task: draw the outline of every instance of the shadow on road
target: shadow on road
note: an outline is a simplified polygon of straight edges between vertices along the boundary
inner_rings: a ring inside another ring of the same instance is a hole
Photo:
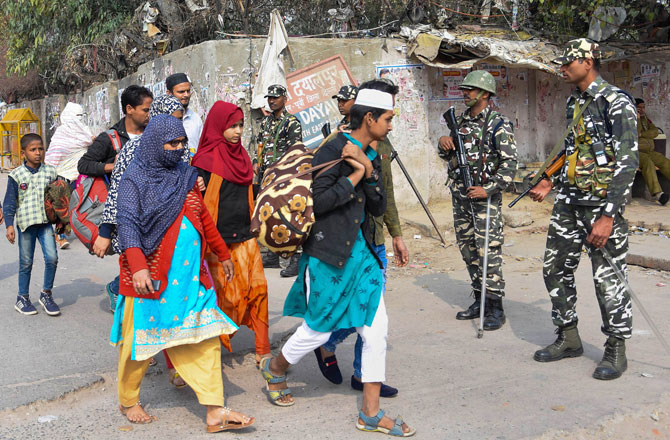
[[[513,296],[516,292],[507,291],[503,304],[507,320],[505,326],[509,326],[515,336],[540,348],[544,347],[555,340],[554,327],[551,320],[550,312],[551,306],[543,285],[541,290],[533,294],[534,299],[530,302],[517,301],[510,298],[510,292]],[[473,301],[470,284],[461,280],[452,279],[447,273],[433,273],[417,277],[415,283],[433,294],[452,307],[459,309],[466,309]],[[585,356],[597,362],[601,361],[602,353],[602,348],[582,341]],[[471,320],[474,335],[479,325],[479,319]],[[446,318],[456,320],[454,315]],[[540,294],[545,294],[545,298],[539,298]],[[492,334],[496,332],[488,332],[485,334]],[[528,353],[531,358],[533,353]]]
[[[57,284],[53,291],[54,298],[57,299],[62,298],[63,302],[59,304],[61,309],[75,304],[80,297],[96,297],[101,295],[104,291],[104,287],[88,278],[73,279],[70,284]],[[105,301],[101,302],[101,310],[109,311],[107,298]]]
[[[10,263],[4,264],[0,266],[0,280],[3,280],[9,277],[17,274],[17,272],[19,264],[18,259]]]

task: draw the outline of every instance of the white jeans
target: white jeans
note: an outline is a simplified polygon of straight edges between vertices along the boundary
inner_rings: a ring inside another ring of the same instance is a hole
[[[356,330],[363,340],[362,361],[362,382],[385,382],[385,368],[388,326],[388,322],[383,295],[382,295],[374,318],[371,326],[356,327]],[[293,365],[298,363],[305,355],[326,343],[332,332],[320,332],[313,330],[303,320],[302,324],[283,346],[282,353],[286,360]],[[305,275],[306,295],[307,302],[309,302],[310,290],[308,268]]]

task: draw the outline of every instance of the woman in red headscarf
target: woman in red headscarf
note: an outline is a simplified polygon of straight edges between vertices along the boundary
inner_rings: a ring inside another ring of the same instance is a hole
[[[218,305],[238,326],[245,325],[255,333],[256,362],[270,355],[270,344],[268,334],[268,290],[262,264],[260,251],[255,238],[250,231],[251,216],[254,208],[252,185],[253,174],[251,161],[241,142],[244,124],[243,111],[236,105],[218,100],[208,113],[197,152],[191,164],[198,169],[207,186],[204,196],[205,203],[222,237],[228,246],[235,267],[234,278],[229,282],[215,254],[208,249],[205,257],[212,275],[218,297]],[[221,341],[228,350],[232,351],[228,335],[221,335]]]

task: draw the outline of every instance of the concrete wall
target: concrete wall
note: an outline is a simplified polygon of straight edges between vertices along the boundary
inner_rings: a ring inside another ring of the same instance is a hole
[[[80,94],[67,97],[57,96],[21,104],[31,107],[44,123],[45,134],[52,133],[59,113],[68,99],[84,105],[92,132],[97,133],[114,124],[121,116],[119,98],[124,88],[132,84],[147,85],[157,96],[165,92],[164,79],[174,72],[187,72],[193,83],[192,109],[205,118],[209,109],[217,99],[236,103],[245,109],[247,121],[245,128],[245,143],[253,148],[251,140],[260,118],[260,112],[250,112],[247,106],[266,39],[211,41],[179,50],[141,66],[136,73],[120,80],[99,85]],[[437,140],[448,131],[441,115],[453,104],[459,112],[465,109],[462,101],[444,100],[442,69],[422,66],[391,69],[389,77],[395,80],[401,90],[396,100],[397,112],[390,138],[419,190],[428,202],[449,197],[444,185],[446,178],[446,165],[436,155]],[[506,78],[498,80],[498,93],[493,106],[513,121],[520,160],[525,163],[542,161],[553,146],[565,126],[564,105],[571,88],[559,77],[535,70],[507,68]],[[284,64],[288,73],[334,55],[343,57],[357,82],[375,78],[378,68],[419,63],[407,58],[405,41],[389,39],[315,39],[291,38],[290,45],[294,62],[285,56]],[[653,121],[662,128],[670,128],[670,94],[670,73],[667,65],[660,66],[660,73],[643,84],[635,80],[641,69],[640,63],[617,63],[603,65],[602,76],[637,96],[643,96],[647,101],[647,110]],[[394,165],[396,199],[401,206],[417,206],[416,198],[398,166]]]

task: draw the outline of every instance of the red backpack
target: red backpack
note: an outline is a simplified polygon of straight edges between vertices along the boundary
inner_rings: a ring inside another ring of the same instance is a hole
[[[70,217],[70,227],[79,240],[88,248],[91,253],[93,244],[98,237],[98,228],[102,221],[102,217],[108,192],[109,183],[107,176],[99,177],[87,176],[80,182],[70,196],[70,203],[69,207]],[[121,147],[121,141],[116,130],[108,130],[107,133],[117,154]]]

